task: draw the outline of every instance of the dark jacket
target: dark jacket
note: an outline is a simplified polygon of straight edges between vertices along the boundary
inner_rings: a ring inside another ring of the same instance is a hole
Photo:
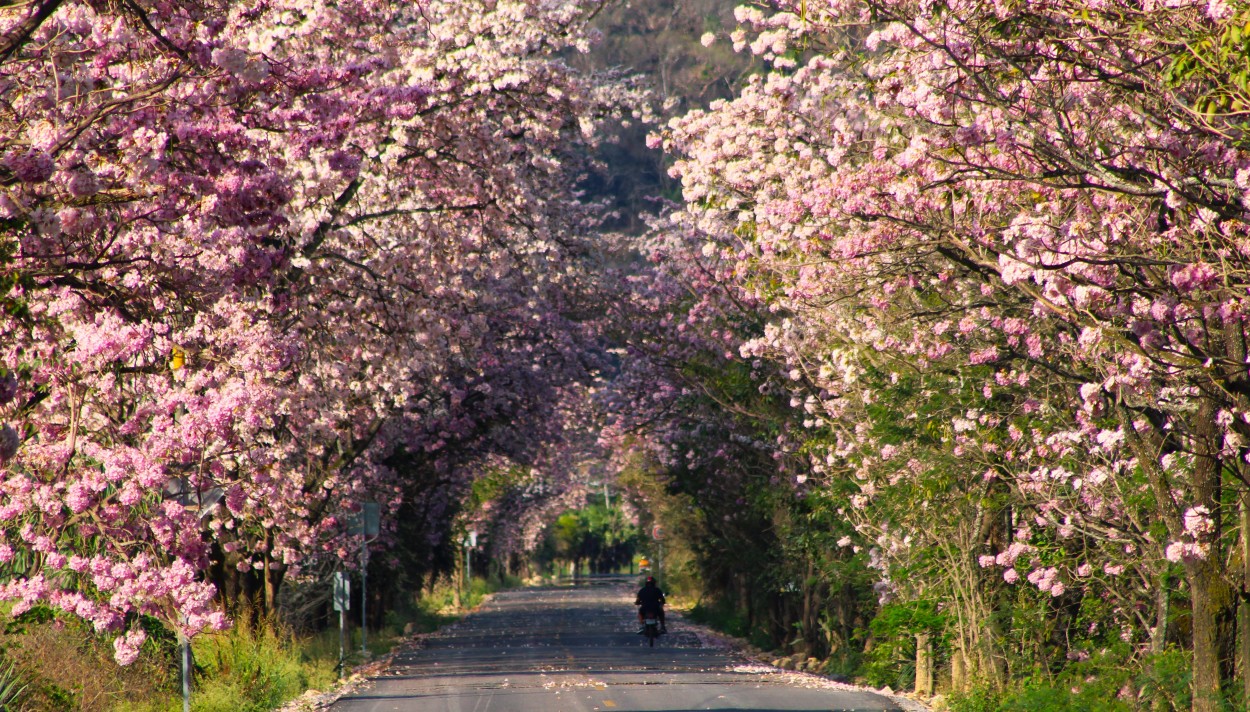
[[[639,591],[636,597],[635,604],[641,606],[644,613],[649,612],[658,612],[662,607],[665,602],[665,596],[661,589],[653,583],[648,583]]]

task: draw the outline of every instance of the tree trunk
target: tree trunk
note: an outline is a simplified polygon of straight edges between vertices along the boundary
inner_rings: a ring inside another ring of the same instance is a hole
[[[1242,564],[1242,582],[1239,606],[1239,618],[1237,626],[1239,635],[1238,661],[1240,666],[1240,673],[1243,690],[1242,694],[1243,704],[1250,704],[1250,594],[1250,542],[1250,492],[1243,491],[1239,499],[1241,564]]]
[[[814,566],[809,558],[805,579],[801,584],[802,598],[802,608],[801,617],[803,636],[812,655],[821,655],[819,648],[821,644],[819,635],[818,616],[819,607],[818,594],[819,582],[809,586],[809,582],[816,581]]]
[[[275,600],[275,593],[272,572],[270,566],[271,558],[267,550],[262,557],[262,563],[264,567],[262,573],[262,582],[263,582],[261,611],[257,614],[263,617],[274,610]]]
[[[1220,536],[1220,513],[1222,463],[1218,456],[1221,438],[1216,421],[1216,405],[1209,397],[1201,401],[1193,423],[1195,436],[1191,444],[1196,455],[1192,477],[1194,505],[1203,505],[1213,514],[1213,530],[1198,535],[1198,542],[1207,549],[1204,558],[1186,563],[1187,578],[1191,589],[1193,666],[1192,675],[1193,699],[1192,712],[1219,712],[1222,708],[1219,616],[1222,610],[1216,595],[1222,582],[1217,567],[1222,560]]]
[[[462,585],[462,568],[459,559],[461,557],[455,557],[456,561],[453,567],[451,583],[453,587],[453,603],[456,609],[460,609],[462,605],[461,591]]]
[[[1151,652],[1157,654],[1163,652],[1166,646],[1169,610],[1169,597],[1170,593],[1166,575],[1161,575],[1156,583],[1155,624],[1151,632],[1151,642],[1150,646]]]
[[[966,690],[968,684],[966,658],[962,650],[957,648],[953,653],[951,662],[952,684],[952,691],[961,692]]]
[[[1188,566],[1192,608],[1192,628],[1193,660],[1192,677],[1193,697],[1192,712],[1220,712],[1223,708],[1221,702],[1220,669],[1218,631],[1218,605],[1214,599],[1218,583],[1218,573],[1205,561],[1199,561]]]
[[[917,695],[932,696],[934,691],[933,656],[933,646],[930,634],[926,633],[916,634],[916,658],[915,691]]]

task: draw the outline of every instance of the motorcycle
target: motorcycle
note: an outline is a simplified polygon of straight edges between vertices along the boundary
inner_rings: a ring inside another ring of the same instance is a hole
[[[644,628],[643,633],[647,640],[650,647],[654,647],[655,641],[661,633],[659,620],[654,615],[650,615],[643,620]]]

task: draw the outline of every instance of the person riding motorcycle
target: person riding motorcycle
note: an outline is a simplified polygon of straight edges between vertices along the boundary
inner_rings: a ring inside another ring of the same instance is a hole
[[[653,576],[648,576],[643,587],[638,592],[635,603],[639,608],[638,616],[640,625],[643,625],[648,613],[652,615],[659,621],[661,633],[667,633],[664,610],[665,596],[663,592],[657,585]],[[643,634],[645,627],[644,625],[638,632]]]

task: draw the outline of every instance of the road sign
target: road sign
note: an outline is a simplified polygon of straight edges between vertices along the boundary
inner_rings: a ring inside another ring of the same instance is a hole
[[[663,527],[657,524],[653,526],[651,534],[654,540],[658,541],[663,539],[665,533]]]
[[[368,538],[378,537],[380,530],[380,504],[376,502],[363,502],[362,511],[352,515],[350,527],[350,533],[355,536],[362,535]]]
[[[333,584],[333,606],[334,610],[343,611],[350,610],[350,583],[348,575],[344,571],[339,571],[334,573]]]

